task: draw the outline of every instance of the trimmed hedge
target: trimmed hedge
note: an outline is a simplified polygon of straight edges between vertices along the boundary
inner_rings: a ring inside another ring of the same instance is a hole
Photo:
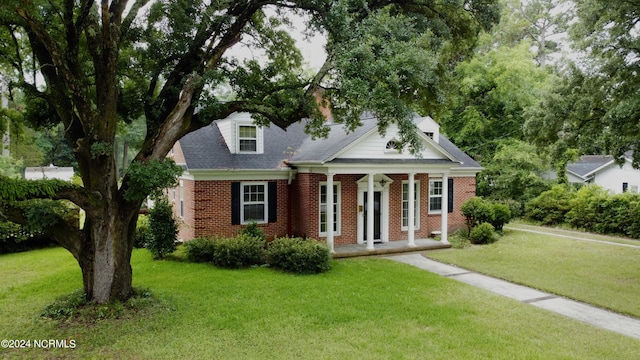
[[[188,261],[197,263],[202,262],[212,262],[215,250],[214,239],[207,237],[200,237],[192,239],[184,244],[185,248],[186,257]]]
[[[300,238],[291,238],[285,237],[276,239],[270,243],[267,249],[267,263],[269,266],[289,272],[305,274],[321,273],[330,269],[330,251],[327,246],[314,240],[307,240]]]
[[[256,265],[260,265],[264,263],[264,241],[260,238],[253,237],[245,235],[240,235],[234,238],[218,239],[213,242],[214,251],[213,252],[212,263],[217,266],[225,268],[242,268]]]
[[[526,217],[532,220],[537,221],[545,225],[556,225],[564,222],[566,214],[568,213],[571,208],[570,204],[575,195],[567,186],[561,185],[554,185],[551,190],[545,191],[537,197],[531,200],[526,204],[525,209]]]
[[[494,227],[489,223],[485,222],[473,228],[469,236],[471,243],[476,244],[489,244],[494,242],[497,240]]]
[[[573,227],[588,231],[606,234],[615,234],[627,236],[634,238],[640,238],[640,194],[625,193],[621,194],[612,194],[598,185],[591,185],[583,187],[576,191],[571,191],[568,187],[558,186],[527,203],[527,217],[533,220],[538,221],[545,225],[551,225],[566,223]]]

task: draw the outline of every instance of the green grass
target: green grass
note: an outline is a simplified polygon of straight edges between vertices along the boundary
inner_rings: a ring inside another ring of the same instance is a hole
[[[640,253],[640,249],[574,240],[560,237],[510,230],[505,230],[505,235],[495,244],[429,252],[428,257],[476,271],[564,296],[630,315],[640,317]],[[589,234],[580,235],[588,238]]]
[[[505,226],[512,229],[521,229],[537,231],[542,230],[546,232],[557,234],[559,235],[586,238],[593,240],[605,241],[631,245],[640,246],[640,240],[626,237],[607,235],[586,232],[578,229],[572,228],[565,224],[557,227],[553,227],[545,226],[543,227],[536,224],[521,220],[517,220]]]
[[[383,259],[353,259],[332,262],[332,271],[318,275],[303,276],[280,273],[267,268],[256,268],[241,270],[221,270],[208,265],[173,261],[153,261],[147,251],[135,250],[132,259],[135,286],[151,289],[165,306],[153,308],[134,317],[104,320],[94,324],[62,324],[40,318],[38,314],[59,296],[70,293],[81,286],[80,272],[72,257],[62,249],[46,249],[0,257],[0,339],[74,339],[77,345],[75,349],[0,349],[0,358],[65,358],[172,359],[179,358],[208,359],[567,359],[640,359],[640,341],[600,329],[406,265]]]

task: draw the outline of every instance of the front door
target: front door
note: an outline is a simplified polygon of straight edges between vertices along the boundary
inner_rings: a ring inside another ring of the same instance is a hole
[[[373,206],[374,210],[373,218],[374,224],[373,226],[374,230],[374,242],[380,242],[381,240],[381,191],[374,191],[374,202]],[[367,213],[368,205],[368,195],[366,191],[364,193],[364,240],[367,241],[367,227],[368,217]]]

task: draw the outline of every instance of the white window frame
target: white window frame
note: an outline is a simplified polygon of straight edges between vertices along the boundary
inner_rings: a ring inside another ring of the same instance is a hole
[[[428,202],[429,209],[429,214],[441,214],[442,212],[442,199],[443,183],[442,179],[432,179],[434,180],[429,180],[429,199],[428,197],[429,203]],[[435,198],[440,198],[440,209],[436,210],[432,210],[432,199],[434,199]],[[440,183],[440,194],[433,194],[434,189],[436,189],[435,183]]]
[[[237,124],[237,153],[259,153],[259,130],[258,126],[251,124]],[[255,137],[241,137],[240,133],[241,127],[250,127],[255,129]],[[255,150],[241,150],[241,140],[250,140],[255,141]]]
[[[268,223],[268,206],[269,202],[268,195],[268,182],[241,182],[240,187],[240,218],[241,224],[245,225],[254,222],[261,224]],[[263,220],[259,221],[255,219],[245,219],[244,208],[245,210],[245,205],[255,205],[258,204],[264,204],[264,211]],[[263,201],[249,201],[245,202],[245,186],[262,186],[264,193],[264,197]]]
[[[179,180],[179,197],[180,195],[179,204],[179,216],[181,219],[184,218],[184,185],[183,180]]]
[[[401,221],[401,231],[408,231],[408,218],[407,221],[407,225],[405,225],[405,217],[404,212],[405,202],[407,205],[407,218],[408,216],[408,187],[409,181],[407,180],[402,181],[402,186]],[[420,229],[420,181],[415,179],[414,184],[415,188],[414,195],[415,198],[414,203],[415,208],[414,211],[414,217],[415,221],[414,226],[415,231]],[[407,198],[405,200],[405,184],[407,188],[406,194]]]
[[[334,190],[334,198],[337,200],[334,204],[334,216],[335,220],[334,229],[334,235],[338,237],[341,233],[341,186],[340,182],[333,182]],[[327,207],[326,206],[326,201],[324,204],[322,201],[322,187],[325,187],[325,195],[327,182],[320,182],[318,190],[318,205],[319,203],[318,224],[319,236],[327,236],[327,231],[322,232],[322,220],[323,206]],[[326,213],[326,209],[324,212]]]

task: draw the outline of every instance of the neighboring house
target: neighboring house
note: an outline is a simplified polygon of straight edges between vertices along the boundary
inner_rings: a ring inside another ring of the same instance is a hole
[[[25,170],[25,180],[51,179],[58,179],[66,181],[71,181],[74,174],[73,167],[59,167],[52,165],[48,166],[38,167],[27,167]]]
[[[331,124],[328,139],[315,139],[304,133],[304,121],[290,126],[286,131],[276,127],[256,127],[249,113],[237,113],[187,135],[176,144],[170,154],[185,170],[178,187],[168,192],[176,213],[183,221],[179,237],[184,241],[201,236],[234,236],[246,224],[255,220],[269,237],[287,235],[308,237],[326,241],[333,250],[334,244],[365,244],[372,250],[375,242],[406,240],[411,247],[416,238],[427,238],[433,233],[442,233],[442,240],[446,243],[448,230],[464,226],[464,219],[460,211],[461,203],[475,195],[475,176],[481,169],[480,165],[440,134],[438,124],[429,117],[414,117],[424,147],[419,156],[412,155],[405,149],[399,148],[399,134],[396,125],[389,126],[384,136],[379,135],[376,118],[367,113],[362,116],[362,125],[348,135],[342,125]]]
[[[596,184],[616,194],[627,191],[637,193],[640,186],[640,169],[634,169],[632,166],[632,156],[631,152],[626,152],[624,158],[624,162],[621,166],[617,164],[612,156],[594,155],[583,155],[578,161],[572,162],[567,165],[567,176],[570,183],[581,184]]]

